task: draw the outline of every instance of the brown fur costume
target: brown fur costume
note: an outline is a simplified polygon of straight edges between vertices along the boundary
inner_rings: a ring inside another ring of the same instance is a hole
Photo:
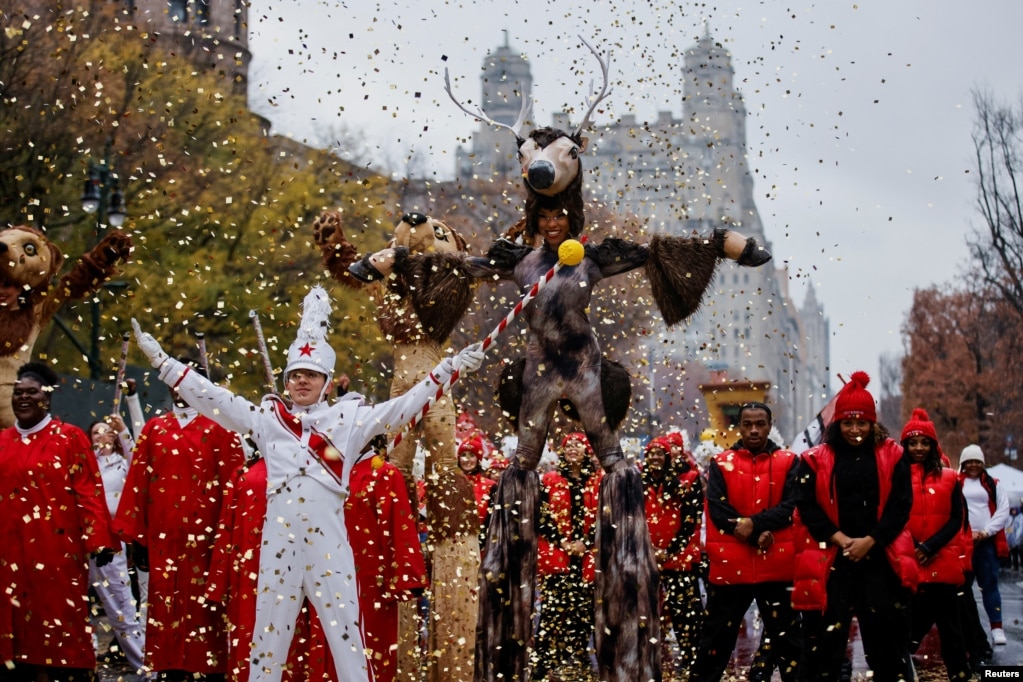
[[[475,498],[472,484],[457,467],[454,406],[446,397],[434,404],[421,422],[421,433],[428,451],[426,466],[427,517],[430,530],[432,611],[429,627],[428,680],[470,680],[472,673],[477,604],[474,587],[479,564]],[[449,335],[468,308],[474,295],[474,284],[456,270],[466,250],[462,236],[439,221],[417,214],[408,214],[396,225],[391,247],[397,250],[392,269],[379,295],[377,322],[381,331],[394,346],[394,374],[390,397],[401,395],[424,378],[440,360]],[[356,259],[356,249],[342,234],[342,214],[326,211],[314,222],[314,233],[330,275],[349,288],[362,289],[368,284],[352,276],[348,269]],[[399,679],[413,680],[419,665],[410,651],[418,649],[418,631],[413,604],[403,607],[399,639]],[[416,439],[406,438],[389,456],[405,477],[411,500],[416,500],[412,468]]]
[[[17,368],[30,360],[34,344],[40,333],[66,301],[81,299],[98,290],[116,271],[117,262],[128,260],[132,248],[130,236],[118,230],[110,231],[98,245],[79,259],[71,270],[61,277],[56,284],[50,285],[65,261],[61,250],[40,231],[26,226],[13,226],[0,231],[0,426],[7,428],[15,422],[11,407],[11,398]]]

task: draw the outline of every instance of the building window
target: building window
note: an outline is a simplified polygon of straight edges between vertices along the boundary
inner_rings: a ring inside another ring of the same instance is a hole
[[[187,0],[168,0],[168,14],[172,22],[182,23],[186,22],[188,17],[187,6]]]

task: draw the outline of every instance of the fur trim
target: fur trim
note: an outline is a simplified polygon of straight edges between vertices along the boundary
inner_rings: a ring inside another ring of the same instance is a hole
[[[723,246],[723,234],[715,233],[714,238],[655,236],[650,243],[650,255],[645,269],[655,301],[667,325],[671,327],[684,321],[696,312],[700,305],[705,292],[711,284],[716,271],[720,251]]]
[[[614,468],[605,474],[600,486],[596,543],[598,562],[595,591],[595,639],[599,678],[610,682],[661,681],[660,652],[660,627],[658,609],[659,575],[651,546],[644,511],[643,490],[639,472],[632,467]]]
[[[541,492],[537,472],[520,469],[516,458],[501,477],[492,495],[493,510],[489,522],[480,570],[475,671],[475,680],[491,682],[529,679],[528,660],[528,647],[532,637]]]
[[[410,256],[395,262],[396,272],[403,279],[402,288],[407,291],[419,320],[422,333],[438,344],[443,344],[471,304],[475,291],[476,280],[467,277],[460,267],[463,258],[462,254],[438,253],[430,253]]]

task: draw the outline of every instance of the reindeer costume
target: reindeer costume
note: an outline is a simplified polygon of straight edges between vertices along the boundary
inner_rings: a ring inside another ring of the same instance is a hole
[[[587,314],[593,287],[605,278],[644,266],[658,307],[669,327],[694,314],[713,278],[719,258],[728,257],[745,266],[758,266],[770,260],[770,254],[754,241],[729,230],[718,230],[709,238],[654,237],[648,245],[615,238],[586,248],[582,263],[561,268],[523,313],[528,329],[526,355],[503,380],[506,389],[502,409],[516,417],[519,440],[516,453],[492,496],[493,507],[480,574],[480,602],[476,656],[476,680],[529,679],[527,648],[531,637],[540,495],[537,467],[548,432],[553,403],[570,400],[605,472],[600,490],[597,527],[596,644],[600,679],[619,682],[660,679],[657,569],[644,516],[642,483],[639,472],[626,461],[617,429],[628,407],[628,377],[623,368],[604,360]],[[526,290],[558,262],[557,247],[539,227],[540,211],[555,209],[567,212],[570,235],[579,236],[585,223],[580,156],[588,143],[581,134],[598,103],[608,96],[608,66],[592,47],[586,44],[601,63],[605,84],[574,133],[542,127],[524,139],[518,134],[531,109],[527,96],[515,126],[500,124],[457,103],[445,73],[447,92],[464,112],[513,131],[517,139],[527,193],[525,227],[528,245],[542,233],[544,244],[536,248],[498,239],[484,258],[467,258],[464,270],[472,277],[510,279]]]

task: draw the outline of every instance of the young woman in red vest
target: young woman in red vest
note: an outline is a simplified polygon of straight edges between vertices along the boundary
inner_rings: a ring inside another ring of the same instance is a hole
[[[683,457],[672,457],[672,441],[664,436],[650,441],[646,447],[642,473],[646,519],[660,575],[662,639],[673,629],[680,653],[679,667],[688,672],[695,660],[703,618],[703,605],[698,582],[701,553],[700,534],[703,513],[704,493],[699,470]],[[662,661],[663,670],[671,670],[668,661]]]
[[[950,680],[967,680],[971,674],[963,637],[962,625],[958,610],[957,593],[964,581],[963,556],[968,549],[962,542],[966,515],[961,488],[956,473],[950,467],[938,443],[935,428],[925,410],[917,408],[903,429],[900,440],[910,464],[913,490],[913,505],[908,527],[914,541],[920,584],[911,604],[911,648],[914,652],[923,638],[935,624],[940,638],[940,651]]]
[[[912,539],[906,527],[913,501],[910,470],[900,445],[888,437],[876,421],[875,401],[866,388],[870,378],[863,372],[855,372],[837,396],[834,419],[826,430],[823,444],[804,452],[799,468],[798,510],[806,531],[798,548],[794,578],[793,607],[803,611],[805,645],[797,677],[804,681],[838,680],[848,640],[851,618],[856,615],[867,662],[877,682],[914,679],[909,649],[910,631],[909,603],[919,577]]]
[[[582,577],[585,558],[593,544],[593,536],[585,531],[588,527],[585,499],[594,470],[589,441],[583,433],[573,432],[564,437],[560,446],[558,468],[545,474],[542,479],[542,499],[537,571],[540,581],[540,615],[535,648],[533,679],[544,680],[548,674],[559,672],[577,676],[591,669],[589,644],[593,631],[593,584]]]

